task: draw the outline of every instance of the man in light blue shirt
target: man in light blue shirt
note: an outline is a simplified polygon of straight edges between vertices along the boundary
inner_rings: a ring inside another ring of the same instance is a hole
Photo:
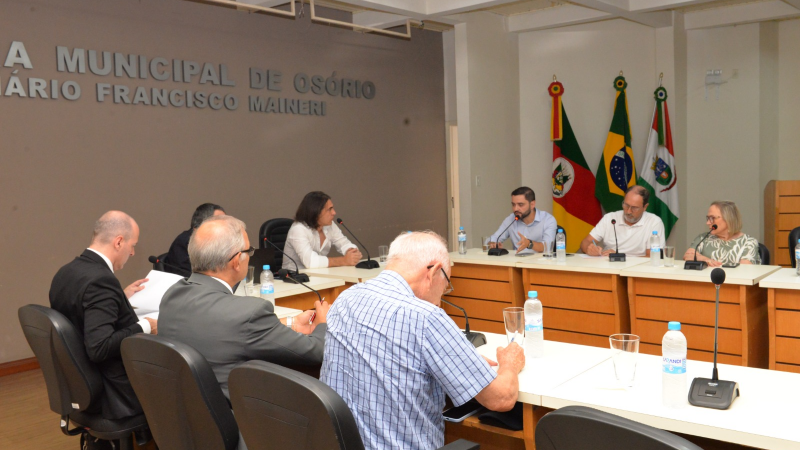
[[[525,363],[522,348],[515,343],[497,350],[497,364],[480,356],[451,318],[439,307],[442,296],[453,289],[447,274],[450,270],[449,256],[444,240],[433,232],[402,233],[391,243],[386,269],[376,278],[349,288],[340,295],[327,314],[328,327],[320,379],[341,395],[355,417],[366,450],[433,450],[444,445],[444,421],[442,415],[446,395],[458,406],[473,398],[489,409],[503,411],[513,409],[519,392],[518,375]],[[499,364],[497,372],[489,366]]]
[[[553,242],[555,238],[557,225],[556,219],[549,213],[535,208],[535,194],[533,190],[527,187],[516,188],[511,194],[512,202],[512,214],[505,219],[497,230],[490,238],[490,248],[502,248],[502,243],[507,239],[511,239],[513,247],[518,254],[540,252],[544,252],[544,241]]]

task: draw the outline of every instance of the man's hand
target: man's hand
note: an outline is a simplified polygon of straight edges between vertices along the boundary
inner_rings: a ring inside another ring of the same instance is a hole
[[[297,332],[307,335],[311,334],[317,326],[311,323],[311,318],[315,312],[312,310],[307,310],[298,315],[293,318],[292,329]]]
[[[510,368],[514,370],[514,373],[519,373],[525,366],[524,349],[515,342],[513,342],[504,348],[500,347],[497,348],[497,360],[501,368]]]
[[[598,246],[593,242],[589,244],[585,253],[591,256],[602,256],[604,253],[602,248]]]
[[[323,300],[321,303],[318,299],[315,303],[316,316],[314,320],[314,324],[327,323],[327,314],[331,306],[331,305]]]
[[[492,360],[489,358],[485,356],[483,356],[483,357],[489,365],[490,366],[495,367],[493,366],[498,366],[498,364],[496,361]]]
[[[605,250],[602,252],[602,256],[607,256],[611,254],[611,253],[615,253],[617,251],[614,249],[607,249],[609,250]]]
[[[146,317],[146,319],[150,324],[151,329],[150,334],[152,335],[156,335],[158,334],[157,325],[157,320],[149,317]]]
[[[125,288],[124,291],[126,298],[132,297],[135,293],[140,291],[146,287],[142,285],[150,280],[147,278],[145,278],[135,281]]]
[[[518,232],[518,234],[520,238],[520,240],[517,247],[516,252],[517,253],[527,249],[531,241],[520,232]]]
[[[362,258],[362,254],[359,250],[354,248],[349,248],[343,256],[345,261],[345,265],[351,266],[355,266]]]

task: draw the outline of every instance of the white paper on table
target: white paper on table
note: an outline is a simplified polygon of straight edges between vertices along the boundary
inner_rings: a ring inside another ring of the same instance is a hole
[[[577,253],[574,255],[578,256],[582,258],[600,258],[604,256],[596,256],[590,255],[583,253]]]
[[[135,309],[135,312],[140,319],[149,313],[158,312],[161,300],[168,289],[178,281],[185,278],[179,275],[153,270],[147,274],[148,281],[143,284],[144,288],[133,295],[129,300],[131,304]]]

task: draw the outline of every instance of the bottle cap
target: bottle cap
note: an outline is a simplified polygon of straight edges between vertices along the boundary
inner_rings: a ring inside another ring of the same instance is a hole
[[[668,324],[668,328],[669,330],[673,330],[680,331],[681,329],[681,323],[676,321],[670,321]]]
[[[653,230],[652,233],[653,235],[657,235],[658,234],[656,230]]]
[[[538,296],[538,292],[536,291],[528,291],[528,297],[531,298],[537,298]]]
[[[464,230],[464,228],[465,227],[461,226],[460,225],[459,230]]]
[[[270,270],[270,266],[268,265],[263,265],[262,269],[265,270]]]

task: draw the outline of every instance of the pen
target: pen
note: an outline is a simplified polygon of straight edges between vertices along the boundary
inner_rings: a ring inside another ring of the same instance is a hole
[[[309,325],[310,323],[311,325],[316,317],[316,311],[314,311],[309,321]],[[326,297],[322,297],[321,302],[324,302],[325,298]]]

